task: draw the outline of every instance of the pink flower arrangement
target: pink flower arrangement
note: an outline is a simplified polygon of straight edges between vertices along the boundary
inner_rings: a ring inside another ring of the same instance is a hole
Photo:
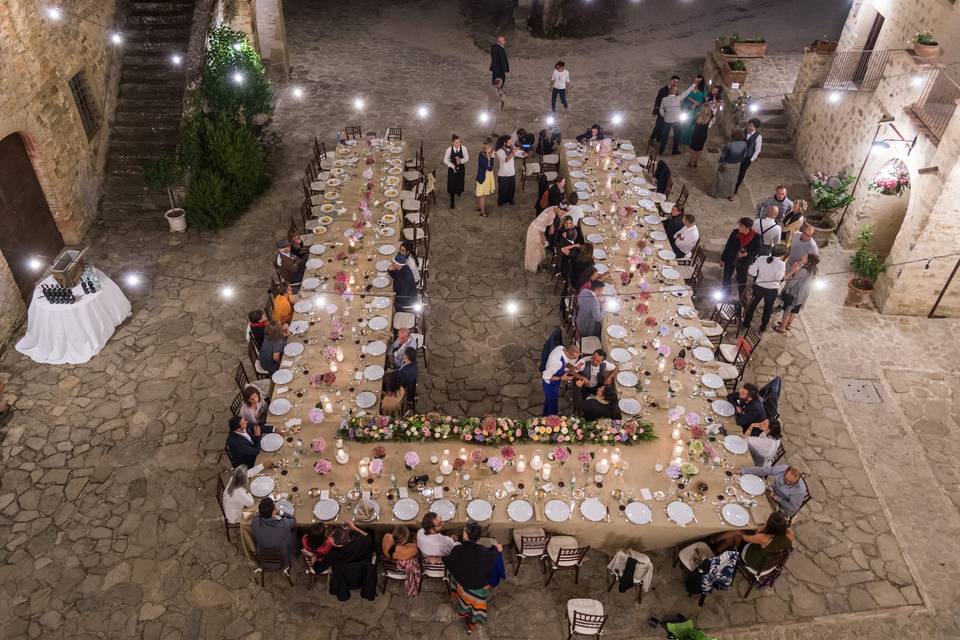
[[[455,471],[461,471],[465,466],[465,462],[462,458],[458,457],[453,460],[452,466]]]
[[[326,440],[322,437],[317,437],[311,442],[311,446],[314,452],[319,453],[325,451],[326,447]]]
[[[324,458],[315,463],[314,468],[315,472],[320,475],[324,475],[328,473],[332,470],[332,463],[328,459]]]
[[[325,384],[330,385],[335,384],[336,380],[336,374],[332,372],[327,372],[322,375],[322,379]]]
[[[374,165],[376,161],[375,156],[371,155],[368,155],[365,159],[365,163],[368,165]]]
[[[638,298],[643,301],[648,301],[652,298],[652,294],[648,293],[650,292],[643,291],[642,292],[638,294]],[[649,286],[648,283],[643,283],[648,286]]]
[[[632,276],[629,271],[625,271],[620,274],[621,285],[628,285],[631,280]]]
[[[474,463],[479,464],[483,462],[486,458],[484,451],[480,449],[473,449],[470,455],[471,459]]]
[[[500,452],[503,459],[509,462],[515,459],[516,453],[515,449],[511,445],[506,445],[501,448]]]
[[[697,440],[701,439],[705,436],[705,432],[703,428],[698,424],[691,425],[689,430],[691,438]],[[697,415],[695,414],[688,414],[688,425],[689,423],[689,415]],[[699,416],[697,416],[698,420],[699,422]]]
[[[686,365],[685,359],[679,357],[674,359],[673,365],[674,369],[678,370],[683,370]]]
[[[665,357],[669,357],[672,351],[670,346],[665,344],[661,344],[657,349],[658,355]]]
[[[357,219],[353,224],[353,228],[359,231],[362,231],[365,227],[365,221],[363,220]]]
[[[591,463],[594,457],[593,452],[586,450],[581,450],[577,455],[576,459],[580,463],[586,465]]]
[[[372,455],[374,458],[381,459],[385,458],[386,454],[386,450],[385,447],[379,445],[374,447],[372,451]],[[387,416],[381,416],[385,418]]]
[[[384,464],[382,458],[374,458],[370,461],[369,468],[369,472],[376,476],[380,476],[382,473]]]
[[[328,360],[332,360],[336,358],[337,353],[337,349],[332,346],[327,346],[322,349],[322,355],[324,359]]]
[[[349,281],[350,275],[345,271],[341,270],[337,271],[334,277],[336,282],[347,284]]]
[[[319,424],[323,422],[325,417],[324,412],[320,409],[316,407],[312,407],[308,413],[308,417],[311,422],[315,424]],[[317,439],[323,442],[322,437]],[[316,440],[314,440],[314,447],[316,443]],[[323,444],[325,449],[325,441]]]
[[[653,327],[657,326],[658,323],[656,318],[652,316],[647,316],[649,317],[645,318],[644,324],[649,327]]]
[[[695,413],[688,413],[685,419],[687,426],[691,427],[691,428],[695,426],[699,426],[701,421],[699,414]]]
[[[554,459],[562,464],[570,457],[571,451],[566,447],[559,446],[554,449],[553,453]]]
[[[644,261],[637,264],[637,271],[642,274],[646,274],[650,272],[651,268],[649,264]]]
[[[405,466],[408,470],[412,470],[419,465],[420,461],[419,455],[414,451],[407,451],[404,456],[404,462]]]
[[[487,459],[487,463],[489,467],[493,473],[499,473],[503,468],[505,464],[503,458],[496,456],[492,456]]]
[[[642,302],[637,304],[635,310],[638,315],[647,315],[649,312],[649,306]]]

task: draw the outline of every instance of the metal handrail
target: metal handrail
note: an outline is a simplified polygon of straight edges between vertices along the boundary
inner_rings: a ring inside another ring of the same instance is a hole
[[[916,103],[910,108],[912,112],[927,128],[932,136],[939,142],[955,112],[960,98],[960,85],[949,76],[945,71],[938,69],[928,75],[920,96]]]
[[[831,64],[822,85],[825,88],[851,90],[875,90],[882,78],[891,53],[897,50],[851,50],[849,51],[837,51],[832,56]]]

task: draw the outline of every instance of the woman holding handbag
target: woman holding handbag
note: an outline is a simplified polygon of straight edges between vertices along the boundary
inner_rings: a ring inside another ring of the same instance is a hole
[[[481,217],[488,217],[485,208],[486,197],[496,192],[496,182],[493,171],[494,165],[494,156],[492,146],[489,141],[485,141],[482,146],[482,150],[478,158],[478,166],[476,178],[476,188],[475,192],[478,199],[477,208]]]

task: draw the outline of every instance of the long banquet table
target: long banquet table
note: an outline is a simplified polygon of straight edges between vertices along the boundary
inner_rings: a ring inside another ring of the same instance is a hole
[[[367,380],[362,372],[371,364],[384,365],[384,357],[364,354],[366,345],[377,339],[389,344],[390,329],[371,331],[368,321],[378,315],[390,320],[393,308],[373,309],[376,297],[390,298],[390,293],[363,293],[364,284],[373,280],[382,244],[398,244],[399,219],[380,226],[397,229],[389,239],[371,237],[396,194],[387,191],[387,159],[403,157],[398,153],[373,152],[373,179],[361,179],[365,148],[337,148],[339,194],[333,203],[342,213],[309,242],[340,245],[326,249],[323,264],[306,275],[328,277],[326,290],[301,292],[302,300],[324,295],[324,304],[337,304],[337,314],[329,315],[322,304],[294,318],[310,322],[302,355],[284,358],[283,367],[294,371],[292,382],[277,385],[273,399],[289,398],[294,405],[288,413],[270,418],[278,427],[286,429],[284,446],[274,454],[262,453],[260,460],[278,465],[263,472],[276,480],[273,495],[285,498],[302,527],[318,522],[312,510],[320,497],[339,501],[338,521],[353,517],[359,496],[377,503],[380,517],[359,525],[383,530],[400,523],[391,508],[403,492],[417,501],[418,512],[404,522],[414,529],[433,501],[443,497],[455,503],[455,512],[444,527],[455,528],[468,521],[467,506],[472,499],[487,499],[494,507],[491,517],[483,522],[489,536],[509,543],[511,529],[523,526],[541,526],[548,532],[575,536],[579,543],[612,552],[619,548],[658,549],[735,527],[721,517],[721,506],[737,500],[747,506],[750,519],[743,527],[756,528],[769,516],[770,508],[763,496],[752,499],[740,489],[734,469],[751,463],[748,455],[735,455],[723,449],[721,434],[707,444],[716,449],[715,458],[695,463],[700,472],[684,483],[666,476],[666,468],[677,456],[676,444],[689,438],[688,424],[724,425],[733,433],[740,432],[732,420],[711,412],[710,402],[723,394],[701,386],[699,377],[716,365],[698,362],[690,353],[695,346],[710,346],[706,338],[684,336],[684,328],[704,328],[695,313],[689,318],[678,315],[678,305],[691,306],[690,292],[678,281],[675,292],[661,292],[671,283],[662,281],[660,269],[673,263],[656,255],[667,243],[651,243],[652,255],[643,257],[652,270],[644,274],[636,270],[627,285],[621,282],[621,272],[630,273],[631,254],[643,255],[636,243],[661,225],[643,222],[644,208],[621,219],[616,207],[635,206],[645,197],[624,190],[644,173],[628,171],[630,150],[563,149],[561,167],[569,183],[586,182],[587,202],[598,206],[584,218],[583,232],[605,236],[596,246],[605,250],[611,285],[607,298],[620,308],[605,315],[603,342],[609,354],[616,347],[629,349],[630,361],[617,364],[620,370],[635,373],[641,381],[635,388],[619,384],[621,397],[638,401],[642,406],[635,418],[652,423],[658,440],[613,446],[570,444],[573,455],[564,465],[550,459],[553,445],[515,444],[527,467],[522,473],[515,464],[495,474],[485,465],[473,465],[469,452],[481,448],[490,456],[498,455],[493,447],[479,447],[459,440],[378,443],[386,449],[382,476],[360,477],[360,463],[368,463],[375,444],[339,440],[336,432],[342,421],[359,411],[354,399],[363,390],[379,395],[381,380]],[[369,208],[374,214],[363,242],[355,243],[355,266],[337,258],[346,248],[344,233],[356,223],[351,215],[371,181],[375,191]],[[667,518],[666,505],[680,499],[691,506],[695,519],[682,527]],[[624,509],[631,501],[643,501],[652,511],[652,521],[641,526],[627,521]],[[506,508],[517,497],[534,504],[534,517],[521,525],[511,519]],[[336,272],[345,270],[354,278],[356,295],[347,302],[333,291]],[[568,520],[556,522],[546,518],[545,503],[558,498],[573,507]],[[589,521],[577,507],[590,497],[598,498],[608,511],[601,521]],[[328,372],[332,363],[338,364],[335,383],[311,387],[310,375]],[[440,460],[467,457],[464,471],[442,474]],[[530,468],[535,455],[552,466],[549,479]],[[409,477],[421,474],[429,476],[422,492],[414,488],[404,491]],[[343,338],[330,340],[331,319],[343,320]],[[412,472],[404,467],[404,454],[415,451],[421,461]],[[682,348],[687,350],[686,368],[675,370],[673,359]],[[587,466],[576,461],[576,454],[583,450],[594,452],[594,461]],[[319,459],[328,460],[333,468],[322,476],[313,469]],[[325,409],[322,422],[311,421],[310,410],[318,404]],[[611,326],[624,327],[627,335],[618,340],[610,336]],[[311,444],[322,437],[326,449],[317,453]],[[625,192],[616,204],[609,200],[612,191]],[[671,356],[658,358],[658,349],[671,349]],[[641,301],[650,308],[643,313],[635,311]],[[329,357],[339,348],[343,361]]]

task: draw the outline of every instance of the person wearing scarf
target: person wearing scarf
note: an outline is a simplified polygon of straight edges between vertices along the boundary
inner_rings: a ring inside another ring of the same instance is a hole
[[[481,535],[481,526],[475,522],[468,522],[463,533],[463,541],[452,550],[443,560],[447,570],[451,602],[456,615],[464,622],[467,633],[472,633],[478,625],[487,622],[487,599],[492,589],[491,580],[496,564],[498,549],[484,546],[477,543]]]
[[[759,234],[753,230],[753,219],[744,216],[738,222],[738,227],[731,232],[721,255],[720,264],[723,272],[722,281],[725,297],[730,297],[732,277],[736,273],[739,300],[747,283],[748,270],[759,252],[761,243]]]

